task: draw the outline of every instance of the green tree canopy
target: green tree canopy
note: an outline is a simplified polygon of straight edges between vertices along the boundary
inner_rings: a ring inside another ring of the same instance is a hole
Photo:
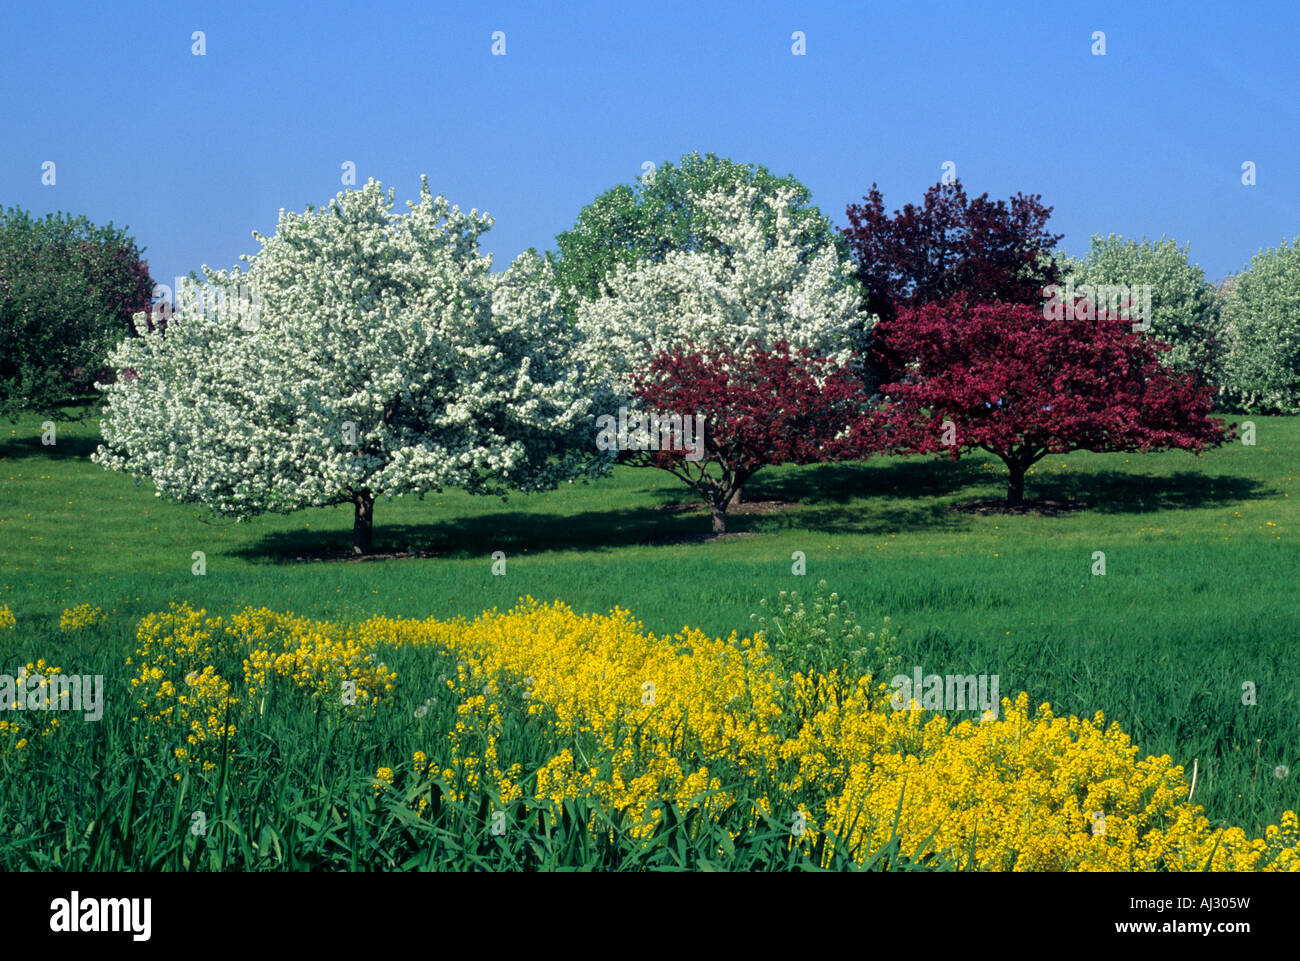
[[[578,302],[596,299],[605,292],[604,280],[620,263],[632,267],[639,262],[661,262],[671,252],[725,253],[725,247],[695,200],[719,191],[737,195],[749,186],[758,187],[752,198],[756,215],[769,224],[775,244],[776,218],[770,202],[782,187],[794,190],[794,224],[801,247],[812,253],[830,242],[846,261],[849,253],[842,237],[820,210],[810,204],[811,191],[792,176],[777,177],[762,166],[740,164],[717,155],[692,153],[682,157],[678,164],[664,163],[631,184],[621,184],[605,192],[582,209],[573,228],[556,236],[558,253],[551,253],[562,303],[572,319]]]
[[[86,217],[60,213],[36,219],[17,207],[0,210],[0,413],[13,420],[21,411],[34,410],[59,419],[63,414],[60,405],[87,391],[98,375],[112,346],[130,333],[133,313],[149,310],[154,285],[135,241],[120,228],[93,225]]]

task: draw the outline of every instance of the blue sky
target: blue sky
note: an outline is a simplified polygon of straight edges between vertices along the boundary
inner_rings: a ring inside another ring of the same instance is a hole
[[[272,232],[279,212],[323,203],[340,190],[341,163],[355,161],[359,185],[371,176],[396,189],[399,208],[416,195],[421,172],[456,205],[489,211],[497,222],[482,244],[499,269],[529,245],[543,250],[600,191],[638,177],[642,165],[709,151],[800,178],[836,225],[846,225],[845,208],[878,181],[890,210],[920,198],[951,160],[970,194],[1042,193],[1067,251],[1080,254],[1093,233],[1176,238],[1213,280],[1241,269],[1258,250],[1300,235],[1300,10],[1294,0],[1263,3],[946,3],[498,3],[232,4],[52,3],[8,7],[0,37],[1,202],[42,213],[61,209],[130,227],[160,283],[200,266],[229,267],[258,248],[250,231]],[[56,162],[56,185],[41,185],[42,163]],[[492,33],[505,32],[506,56],[492,56]],[[205,31],[206,56],[190,53],[195,30]],[[1244,161],[1256,163],[1256,185],[1241,184]],[[806,56],[790,52],[796,29],[806,35]],[[1106,56],[1090,52],[1096,30],[1106,34]]]

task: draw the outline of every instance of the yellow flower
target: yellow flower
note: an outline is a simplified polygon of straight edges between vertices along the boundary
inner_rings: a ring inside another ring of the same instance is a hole
[[[106,617],[101,609],[88,604],[81,604],[65,610],[61,614],[59,627],[62,632],[67,633],[93,627],[104,622]]]
[[[633,838],[649,838],[669,803],[705,822],[736,806],[736,782],[764,785],[740,814],[755,830],[783,824],[790,849],[810,855],[820,840],[827,861],[840,849],[864,857],[890,841],[896,825],[904,850],[938,855],[954,866],[996,870],[1235,870],[1300,870],[1300,823],[1290,810],[1254,838],[1238,827],[1217,827],[1188,799],[1188,779],[1170,756],[1143,757],[1125,732],[1102,715],[1057,717],[1046,703],[1032,709],[1027,693],[966,717],[922,710],[891,710],[888,684],[831,673],[785,676],[761,636],[715,638],[688,627],[670,635],[653,635],[621,608],[604,615],[579,615],[565,605],[524,599],[512,610],[447,621],[376,618],[348,625],[249,608],[224,621],[183,605],[141,620],[134,686],[140,723],[167,728],[179,761],[210,772],[234,746],[245,719],[293,700],[330,713],[339,724],[364,721],[397,690],[397,677],[383,658],[419,654],[453,666],[440,678],[456,709],[437,752],[413,751],[412,768],[421,781],[440,780],[449,799],[460,803],[484,791],[500,806],[525,799],[545,814],[572,800],[587,802],[590,831],[608,833],[619,820]],[[376,796],[394,787],[395,769],[384,766],[374,775]],[[215,664],[241,665],[243,679],[222,677]],[[410,806],[419,815],[429,801],[417,795]],[[0,726],[0,746],[19,737]]]

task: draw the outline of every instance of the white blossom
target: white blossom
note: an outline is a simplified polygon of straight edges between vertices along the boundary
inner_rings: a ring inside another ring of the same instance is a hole
[[[794,192],[786,186],[765,199],[754,186],[737,191],[717,191],[692,199],[704,229],[711,232],[718,252],[671,251],[660,261],[642,261],[631,267],[621,265],[605,279],[605,295],[577,306],[577,326],[585,339],[578,350],[590,374],[607,384],[615,396],[626,397],[634,372],[645,367],[657,352],[690,343],[701,349],[715,343],[736,351],[752,345],[768,349],[778,340],[787,340],[795,351],[804,347],[843,362],[874,321],[862,313],[860,289],[853,280],[853,264],[842,261],[830,242],[809,251],[799,241],[794,224]],[[771,206],[775,226],[758,215],[760,202]]]
[[[1222,336],[1224,344],[1223,378],[1226,401],[1243,410],[1293,414],[1300,412],[1300,237],[1288,244],[1284,239],[1278,247],[1258,252],[1246,271],[1233,278],[1222,293]]]
[[[372,179],[361,189],[342,192],[323,209],[281,214],[274,237],[254,233],[262,248],[248,260],[248,273],[204,270],[212,290],[226,291],[224,309],[204,309],[188,284],[164,333],[148,331],[137,314],[139,337],[125,340],[109,358],[113,367],[135,373],[104,386],[103,444],[92,459],[108,468],[151,479],[163,497],[204,503],[221,514],[239,516],[355,501],[354,496],[421,494],[453,486],[481,493],[543,489],[593,466],[575,451],[590,444],[590,402],[569,356],[573,337],[558,308],[551,267],[534,254],[520,255],[503,274],[491,274],[491,256],[479,255],[478,238],[493,222],[473,209],[467,214],[431,192],[423,177],[419,201],[404,214],[393,214],[393,195]],[[240,289],[256,291],[256,318],[235,295]]]

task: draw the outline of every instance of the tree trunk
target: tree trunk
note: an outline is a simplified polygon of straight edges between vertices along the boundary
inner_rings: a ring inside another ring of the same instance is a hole
[[[737,486],[734,491],[731,501],[730,506],[736,506],[742,503],[743,486]]]
[[[1019,507],[1023,505],[1024,499],[1024,483],[1026,467],[1016,462],[1008,462],[1007,466],[1011,472],[1008,482],[1007,505],[1011,507]]]
[[[372,494],[367,491],[353,493],[354,513],[354,522],[352,551],[353,555],[369,555],[372,551],[373,517],[374,498]]]
[[[716,535],[726,533],[726,518],[725,507],[721,508],[716,505],[712,507],[712,532]]]

